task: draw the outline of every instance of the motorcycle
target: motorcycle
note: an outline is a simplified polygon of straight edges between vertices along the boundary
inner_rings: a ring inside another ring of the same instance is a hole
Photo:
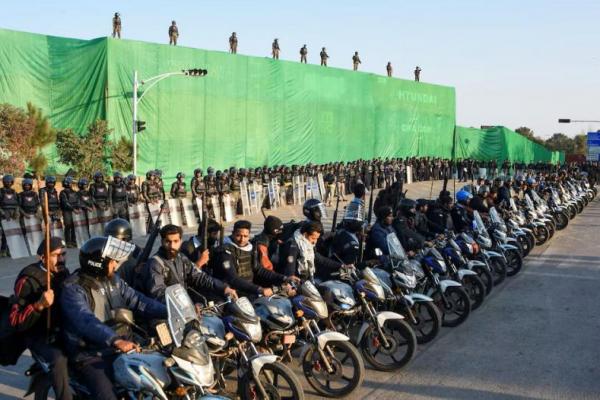
[[[274,295],[270,297],[259,297],[253,304],[266,332],[261,344],[272,352],[282,356],[283,360],[291,361],[293,349],[301,349],[299,358],[302,370],[308,382],[319,394],[330,397],[340,397],[348,395],[361,385],[365,374],[363,361],[358,351],[344,334],[329,330],[321,330],[317,322],[328,317],[327,306],[321,295],[312,282],[308,279],[297,288],[292,287],[289,298],[281,295]]]
[[[227,399],[226,397],[215,395],[210,393],[215,384],[215,370],[210,357],[206,343],[198,328],[199,321],[192,302],[183,286],[177,284],[167,288],[165,296],[168,313],[168,323],[161,323],[156,326],[158,340],[152,338],[148,345],[139,353],[132,352],[118,355],[113,363],[115,388],[120,398],[150,399],[165,400],[187,398],[207,400]],[[26,375],[30,377],[30,385],[25,397],[33,393],[35,400],[47,399],[50,391],[50,366],[34,354],[35,364],[26,371]],[[94,399],[93,395],[78,378],[77,371],[71,370],[71,387],[77,399]],[[132,311],[125,309],[116,309],[113,316],[115,324],[144,331],[134,323]]]
[[[331,311],[327,319],[328,325],[338,331],[345,333],[360,350],[365,360],[377,370],[386,371],[398,370],[408,364],[412,359],[416,351],[417,341],[413,331],[402,315],[389,311],[377,311],[376,306],[386,300],[385,292],[378,278],[368,266],[362,272],[361,279],[355,269],[351,268],[346,271],[341,271],[339,275],[340,280],[330,280],[318,285],[322,295]]]

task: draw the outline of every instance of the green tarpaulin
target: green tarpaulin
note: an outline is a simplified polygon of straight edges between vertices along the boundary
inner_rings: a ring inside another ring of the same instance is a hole
[[[180,171],[190,174],[194,168],[212,166],[218,168],[283,164],[299,164],[384,157],[427,156],[451,157],[453,132],[455,125],[455,88],[389,78],[372,74],[269,59],[134,41],[103,38],[87,41],[4,30],[0,30],[0,101],[22,106],[30,101],[48,114],[56,128],[71,128],[82,134],[94,119],[106,119],[114,132],[114,138],[132,135],[132,83],[134,70],[138,71],[140,81],[167,72],[191,68],[206,68],[209,72],[207,77],[174,76],[160,82],[145,95],[139,106],[138,119],[146,121],[147,129],[138,135],[139,175],[152,168],[161,168],[168,179]],[[536,157],[552,157],[522,145],[510,147],[513,140],[500,139],[511,135],[504,132],[493,140],[496,146],[509,146],[505,153],[518,158],[522,150]],[[494,150],[478,138],[471,143],[459,144],[473,154],[496,151],[499,156],[505,150]],[[61,171],[53,149],[49,149],[52,168]]]
[[[544,147],[507,128],[499,126],[490,128],[484,130],[457,126],[456,129],[456,158],[471,158],[485,160],[490,160],[494,159],[501,163],[505,160],[519,161],[523,162],[550,161],[555,162],[559,161],[564,162],[564,152],[551,151]]]

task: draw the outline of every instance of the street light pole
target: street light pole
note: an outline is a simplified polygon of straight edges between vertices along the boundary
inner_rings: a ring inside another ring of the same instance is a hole
[[[164,73],[138,82],[138,75],[137,71],[134,71],[133,84],[133,108],[132,112],[133,116],[132,131],[133,155],[133,173],[137,178],[137,134],[138,128],[137,123],[138,105],[146,93],[162,80],[176,75],[180,75],[198,77],[206,76],[208,72],[206,69],[187,69],[189,70],[184,70],[173,72]],[[138,98],[138,90],[141,85],[147,84],[148,82],[150,84]]]
[[[133,110],[132,115],[133,113],[132,133],[133,151],[133,173],[137,178],[137,112],[138,100],[137,96],[138,86],[138,75],[137,71],[134,71],[133,86]]]
[[[576,120],[563,118],[559,118],[558,121],[558,123],[600,123],[600,120]]]

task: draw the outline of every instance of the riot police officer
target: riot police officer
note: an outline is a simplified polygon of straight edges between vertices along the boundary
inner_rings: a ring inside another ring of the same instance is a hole
[[[185,176],[182,172],[178,172],[176,176],[176,181],[171,185],[170,194],[173,199],[181,199],[186,197],[187,195],[186,183],[184,182]]]
[[[77,193],[73,188],[73,177],[67,175],[62,182],[63,189],[60,193],[59,198],[61,211],[62,211],[64,227],[64,236],[67,247],[74,248],[72,247],[77,247],[73,217],[73,213],[78,207],[78,197]]]
[[[116,171],[113,175],[113,180],[110,185],[108,191],[109,197],[112,208],[112,212],[113,218],[117,218],[128,219],[128,198],[127,189],[125,184],[123,181],[121,172]]]
[[[113,387],[114,379],[111,366],[118,354],[115,350],[124,353],[140,350],[139,346],[131,340],[130,328],[116,325],[112,314],[119,308],[125,308],[133,311],[143,319],[167,319],[167,310],[163,304],[147,297],[128,286],[115,272],[120,262],[126,259],[134,247],[113,237],[92,237],[81,247],[79,255],[80,269],[66,280],[60,297],[66,350],[70,360],[76,365],[81,379],[91,393],[91,397],[100,400],[117,400]]]
[[[104,175],[99,171],[94,173],[93,179],[94,181],[90,187],[90,193],[95,206],[97,209],[108,210],[110,205],[110,199],[108,191],[108,187],[104,181]]]
[[[233,207],[234,205],[234,211],[236,215],[242,214],[242,210],[240,186],[240,179],[238,171],[235,167],[230,167],[229,172],[229,189],[231,193],[232,197]]]
[[[200,197],[202,199],[204,198],[205,190],[205,184],[202,176],[203,172],[199,167],[194,170],[194,175],[190,183],[190,189],[192,194],[192,198]]]
[[[89,185],[87,178],[80,178],[77,184],[78,188],[77,194],[78,198],[77,204],[78,208],[88,213],[88,218],[90,213],[94,211],[94,203],[90,192],[88,187]]]
[[[127,176],[126,184],[127,202],[128,205],[132,205],[138,203],[141,199],[139,186],[136,184],[136,180],[135,175],[131,174]]]
[[[19,207],[17,193],[12,187],[14,183],[14,177],[11,175],[5,175],[2,180],[3,186],[0,190],[0,220],[19,220]],[[2,242],[0,252],[6,253],[7,245],[4,230],[2,230]]]
[[[38,213],[40,205],[39,195],[33,190],[33,180],[30,178],[24,178],[21,185],[23,190],[18,195],[19,206],[22,214],[27,215],[34,215]]]
[[[48,199],[48,214],[52,221],[60,221],[60,207],[59,196],[57,191],[55,187],[56,183],[56,176],[47,176],[45,179],[45,187],[39,190],[40,199],[42,202],[42,210],[44,207],[44,198],[47,193]]]

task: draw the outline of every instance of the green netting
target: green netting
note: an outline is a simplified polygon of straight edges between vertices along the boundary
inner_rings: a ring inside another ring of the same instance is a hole
[[[208,77],[199,78],[176,76],[160,82],[144,98],[139,107],[139,119],[147,121],[147,130],[139,135],[138,153],[139,157],[138,174],[153,168],[163,169],[169,178],[178,171],[191,172],[195,167],[212,165],[216,168],[333,161],[399,156],[428,156],[451,157],[453,132],[455,124],[455,93],[453,88],[390,78],[366,73],[188,48],[106,38],[88,41],[0,30],[0,101],[22,106],[30,101],[47,113],[55,127],[85,132],[87,125],[99,118],[107,120],[116,137],[131,135],[132,117],[132,81],[134,69],[138,71],[140,79],[183,69],[199,67],[209,69]],[[486,132],[483,138],[465,128],[458,128],[457,138],[464,137],[456,152],[484,158],[539,159],[561,158],[504,128]],[[49,149],[51,165],[60,171],[53,149]]]
[[[553,152],[513,131],[503,127],[495,127],[484,130],[456,126],[456,158],[470,158],[484,160],[489,160],[494,159],[501,163],[505,160],[519,161],[524,162],[550,161],[555,162],[559,161],[564,162],[564,153],[557,151]]]

